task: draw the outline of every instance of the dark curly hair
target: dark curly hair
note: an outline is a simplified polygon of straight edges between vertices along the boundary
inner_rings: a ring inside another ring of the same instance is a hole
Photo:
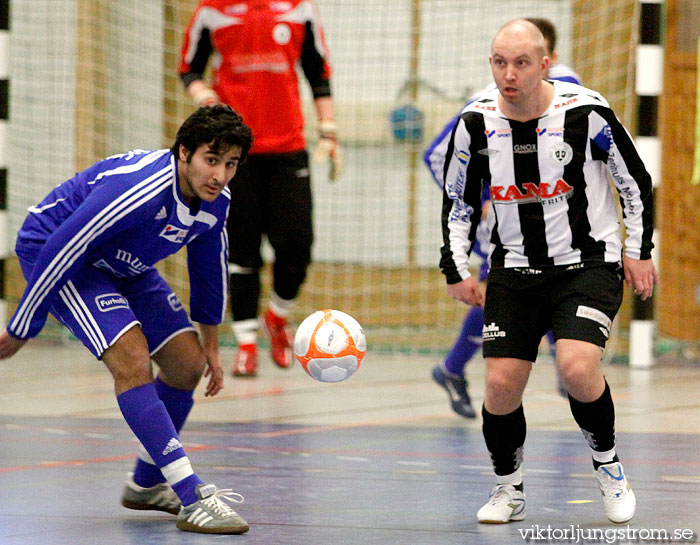
[[[179,148],[182,144],[188,151],[187,161],[201,145],[207,144],[216,153],[223,151],[234,145],[240,146],[242,150],[240,163],[244,162],[252,143],[252,131],[243,121],[240,115],[227,105],[218,104],[212,106],[200,107],[182,123],[178,131],[175,142],[171,148],[172,153],[177,157],[179,156]]]

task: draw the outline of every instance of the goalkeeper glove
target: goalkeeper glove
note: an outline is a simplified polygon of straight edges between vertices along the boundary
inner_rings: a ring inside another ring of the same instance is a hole
[[[319,122],[319,140],[313,154],[313,161],[317,163],[324,163],[330,160],[329,180],[333,181],[342,175],[345,169],[345,157],[343,151],[337,141],[337,131],[336,122],[329,120],[323,120]]]

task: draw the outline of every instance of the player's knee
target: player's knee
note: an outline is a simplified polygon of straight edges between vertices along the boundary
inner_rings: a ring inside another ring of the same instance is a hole
[[[102,359],[112,375],[118,390],[124,390],[140,386],[153,381],[153,374],[150,357],[147,351],[137,347],[120,347],[115,350],[115,346],[111,347],[103,354]]]
[[[591,349],[587,351],[583,350],[570,350],[562,349],[558,344],[557,349],[556,359],[560,377],[566,385],[571,385],[584,384],[590,377],[598,374],[600,367],[600,349],[591,345]]]
[[[167,367],[167,372],[169,379],[169,384],[179,389],[188,390],[193,390],[199,382],[206,368],[206,356],[203,350],[197,342],[190,350],[175,362]]]
[[[182,376],[181,374],[180,382],[177,387],[183,390],[194,390],[199,382],[206,367],[204,358],[201,360],[184,366]]]
[[[487,374],[486,381],[486,392],[490,400],[502,400],[505,402],[517,396],[519,390],[516,386],[508,373],[501,371],[491,371]]]

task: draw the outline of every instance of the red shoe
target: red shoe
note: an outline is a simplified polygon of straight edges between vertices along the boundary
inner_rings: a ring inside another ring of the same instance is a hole
[[[232,369],[232,374],[235,376],[248,377],[253,377],[257,375],[257,346],[254,344],[246,344],[244,345],[240,345]]]
[[[279,367],[288,368],[292,364],[293,358],[293,352],[292,348],[293,342],[293,331],[286,319],[275,314],[272,310],[268,310],[265,314],[264,319],[264,324],[270,337],[271,353],[272,358]]]

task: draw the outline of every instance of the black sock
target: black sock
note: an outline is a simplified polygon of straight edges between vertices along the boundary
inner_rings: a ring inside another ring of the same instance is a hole
[[[576,400],[569,393],[569,400],[572,414],[592,450],[600,452],[611,451],[615,449],[615,418],[614,405],[611,395],[609,386],[606,380],[604,391],[598,399],[587,403]],[[598,462],[597,466],[610,462]],[[612,461],[618,461],[616,455]]]
[[[526,423],[522,405],[513,412],[505,415],[493,415],[482,406],[482,414],[483,422],[482,429],[488,451],[491,457],[496,475],[508,475],[514,473],[522,464],[523,448],[526,435]]]

